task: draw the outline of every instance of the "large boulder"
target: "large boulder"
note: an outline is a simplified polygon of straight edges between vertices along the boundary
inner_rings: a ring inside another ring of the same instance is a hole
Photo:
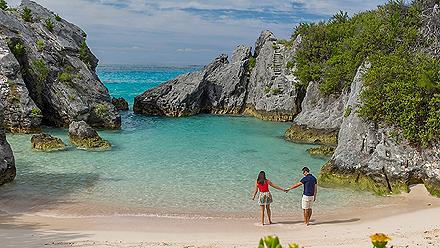
[[[303,94],[296,85],[299,82],[293,74],[294,66],[294,55],[301,41],[300,35],[294,40],[293,44],[288,45],[279,41],[270,31],[263,31],[257,41],[254,56],[256,61],[255,66],[250,73],[250,77],[248,89],[248,95],[245,113],[255,116],[261,119],[276,121],[292,121],[295,115],[300,112],[300,104],[302,100]]]
[[[15,162],[12,150],[8,142],[7,143],[5,132],[3,126],[3,106],[0,102],[0,185],[10,182],[14,179],[16,175],[16,171]]]
[[[356,111],[362,103],[360,97],[363,87],[362,76],[369,67],[368,63],[360,67],[352,84],[350,93],[346,108],[353,110],[345,116],[339,132],[337,148],[331,160],[322,168],[320,176],[320,183],[324,185],[349,185],[361,189],[368,189],[380,194],[396,193],[408,190],[411,183],[424,183],[429,191],[435,195],[440,196],[440,144],[435,144],[429,149],[418,149],[405,140],[399,130],[391,127],[380,127],[359,117]]]
[[[246,70],[250,55],[250,47],[238,46],[233,54],[231,63],[229,63],[227,55],[221,55],[200,71],[182,75],[142,94],[136,97],[133,109],[135,113],[150,115],[187,116],[202,113],[229,114],[240,113],[244,104],[246,95],[247,79]]]
[[[111,148],[111,145],[109,141],[102,139],[96,131],[96,130],[89,126],[86,122],[82,121],[74,122],[69,125],[69,136],[71,143],[79,149],[94,150],[107,150]]]
[[[31,140],[32,148],[39,151],[43,151],[47,152],[64,150],[66,149],[66,145],[64,143],[60,138],[54,137],[49,134],[43,133],[39,133],[41,134],[36,134],[31,137]]]
[[[10,84],[2,83],[2,92],[1,99],[5,107],[11,111],[5,113],[5,126],[12,131],[23,129],[33,129],[39,126],[42,117],[45,124],[57,126],[68,126],[73,120],[83,120],[93,126],[107,128],[120,128],[120,116],[112,104],[108,91],[98,78],[95,71],[98,62],[85,43],[86,35],[80,28],[62,19],[57,18],[54,13],[31,1],[23,0],[17,11],[8,10],[6,11],[0,10],[0,44],[2,57],[8,63],[2,63],[0,67],[0,75]],[[20,101],[11,102],[7,92],[16,89],[20,94]],[[32,15],[31,20],[26,21],[21,17],[25,8],[29,9]],[[24,122],[16,128],[17,116]],[[52,23],[52,27],[48,23]]]

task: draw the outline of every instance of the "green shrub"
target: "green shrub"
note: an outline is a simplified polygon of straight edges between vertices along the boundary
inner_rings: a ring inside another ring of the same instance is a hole
[[[79,49],[79,54],[81,61],[83,61],[87,66],[89,69],[91,66],[91,61],[89,51],[86,42],[85,38],[81,43]]]
[[[280,49],[280,47],[278,45],[274,44],[273,43],[272,48],[276,50]]]
[[[17,60],[21,60],[25,54],[25,48],[23,44],[19,41],[9,40],[7,42],[9,48]]]
[[[290,70],[293,69],[295,64],[293,63],[295,62],[289,61],[288,61],[286,65],[286,68]]]
[[[371,67],[364,76],[365,89],[362,93],[362,104],[359,110],[360,116],[379,124],[395,127],[402,131],[403,136],[414,144],[426,147],[432,143],[440,141],[439,129],[440,125],[439,103],[440,87],[440,59],[423,53],[433,43],[428,40],[420,38],[419,30],[422,24],[422,9],[420,5],[421,1],[414,1],[406,6],[404,1],[391,1],[375,10],[357,14],[350,18],[345,13],[341,12],[332,17],[330,21],[313,24],[301,24],[297,27],[293,36],[301,34],[302,41],[295,56],[296,67],[295,74],[300,81],[301,85],[305,86],[311,81],[318,82],[320,90],[326,94],[339,94],[351,84],[359,66],[368,58]],[[351,110],[346,109],[343,114],[347,116]]]
[[[44,40],[39,40],[36,42],[37,49],[40,53],[41,52],[44,50],[45,44]]]
[[[44,26],[51,32],[53,32],[54,28],[54,24],[53,21],[49,18],[45,20]]]
[[[109,109],[107,105],[103,104],[97,104],[95,107],[94,111],[96,114],[98,116],[102,118],[106,118],[109,114]]]
[[[248,67],[248,71],[252,71],[253,69],[254,67],[255,69],[256,63],[256,58],[252,57],[249,58]]]
[[[29,8],[25,7],[23,10],[22,17],[23,20],[27,22],[32,22],[32,12]]]
[[[285,40],[281,39],[283,40],[278,40],[277,43],[282,45],[288,48],[291,48],[293,45],[295,40],[293,39],[289,40]]]
[[[63,19],[57,14],[55,16],[55,20],[59,22]]]
[[[0,0],[0,9],[3,10],[7,10],[8,8],[8,6],[5,0]]]
[[[71,85],[73,81],[74,76],[73,75],[74,69],[72,66],[68,65],[66,66],[65,66],[63,71],[58,73],[57,80],[58,78],[58,81],[67,85]]]
[[[41,116],[42,115],[42,111],[38,108],[33,108],[31,111],[32,115],[35,116]]]
[[[345,118],[349,117],[352,111],[352,107],[350,105],[346,107],[344,111],[344,116]]]
[[[272,93],[273,95],[277,95],[283,93],[282,89],[278,88],[274,88],[273,90],[272,88]]]
[[[49,70],[45,63],[43,59],[37,59],[32,62],[30,71],[33,76],[35,79],[35,89],[37,96],[37,103],[42,104],[42,97],[45,84],[49,71]]]
[[[266,94],[270,93],[271,89],[269,86],[265,86],[264,89],[264,93]]]

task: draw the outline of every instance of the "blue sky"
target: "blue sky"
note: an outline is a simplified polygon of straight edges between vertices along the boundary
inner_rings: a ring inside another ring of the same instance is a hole
[[[289,38],[294,28],[298,23],[326,20],[340,9],[352,14],[362,10],[372,9],[386,0],[283,0],[260,1],[256,0],[225,0],[221,1],[211,0],[192,0],[188,1],[170,0],[166,1],[155,0],[34,0],[84,29],[88,35],[88,44],[103,64],[159,64],[163,65],[206,64],[221,53],[230,53],[236,45],[242,44],[253,46],[260,32],[265,29],[271,30],[278,38]],[[17,5],[20,0],[6,0],[11,5]]]

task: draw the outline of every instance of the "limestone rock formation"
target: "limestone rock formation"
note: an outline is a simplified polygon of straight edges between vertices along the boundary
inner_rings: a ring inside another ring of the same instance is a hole
[[[6,139],[5,131],[3,127],[3,106],[0,102],[0,185],[10,182],[15,178],[16,174],[16,170],[14,157],[10,146]]]
[[[342,123],[344,114],[346,114],[352,110],[344,108],[347,101],[349,92],[347,90],[339,95],[326,95],[321,92],[319,88],[319,84],[314,82],[310,82],[307,88],[306,93],[301,105],[301,112],[295,117],[293,126],[287,130],[285,134],[285,138],[290,141],[308,143],[329,144],[336,145],[338,132]]]
[[[31,140],[32,148],[36,150],[43,151],[47,152],[64,150],[66,149],[66,145],[64,143],[60,138],[54,137],[49,134],[43,133],[39,133],[41,134],[36,134],[31,137]]]
[[[112,99],[112,103],[118,111],[125,111],[129,110],[128,102],[123,98],[122,97],[118,98],[113,97]]]
[[[88,48],[85,42],[86,34],[78,27],[62,19],[57,18],[54,13],[35,3],[28,0],[24,0],[17,10],[0,10],[0,78],[1,100],[5,106],[5,126],[12,131],[32,132],[39,127],[42,119],[45,124],[57,126],[68,126],[73,120],[83,120],[93,126],[108,128],[120,128],[120,117],[112,104],[108,91],[98,78],[95,72],[98,61]],[[21,16],[25,8],[31,10],[31,16],[26,20]]]
[[[227,55],[221,55],[200,71],[182,75],[142,94],[135,98],[134,113],[150,115],[185,116],[202,113],[225,114],[248,114],[264,119],[278,121],[290,121],[299,111],[299,106],[302,98],[295,86],[297,81],[293,74],[293,55],[300,41],[300,37],[291,45],[284,44],[278,41],[270,31],[264,31],[257,40],[254,54],[252,58],[250,48],[245,46],[237,46],[229,63]],[[251,60],[255,61],[254,65],[250,63]]]
[[[91,127],[84,121],[80,121],[76,122],[74,120],[69,126],[69,136],[71,143],[75,145],[78,149],[95,150],[107,150],[111,148],[111,145],[109,141],[102,139],[96,131],[96,130]]]
[[[221,55],[200,71],[182,75],[142,94],[135,98],[134,109],[135,113],[150,115],[187,116],[202,113],[230,114],[239,113],[245,101],[247,81],[247,77],[246,70],[250,55],[250,47],[238,46],[235,50],[233,54],[231,63],[229,63],[227,55]]]
[[[429,191],[435,195],[440,196],[440,145],[435,143],[433,147],[426,149],[419,149],[414,147],[407,141],[403,137],[399,130],[389,127],[380,127],[361,118],[357,115],[356,111],[361,103],[360,94],[363,88],[362,77],[370,65],[366,64],[360,67],[352,84],[349,98],[347,104],[352,110],[344,119],[339,134],[337,148],[332,158],[322,169],[320,176],[320,183],[324,185],[351,185],[356,188],[372,190],[380,194],[407,191],[410,184],[415,183],[424,183]]]
[[[255,67],[252,69],[248,89],[248,97],[246,103],[246,113],[262,119],[276,121],[292,121],[295,115],[299,113],[303,93],[296,88],[297,79],[293,74],[294,66],[293,57],[301,41],[301,37],[299,35],[291,46],[282,43],[269,31],[263,31],[257,41],[254,56],[256,60]]]

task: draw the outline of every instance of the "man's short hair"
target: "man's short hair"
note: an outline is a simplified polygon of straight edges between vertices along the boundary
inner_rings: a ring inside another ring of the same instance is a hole
[[[310,171],[308,167],[303,167],[302,172],[304,173],[305,172],[309,173]]]

